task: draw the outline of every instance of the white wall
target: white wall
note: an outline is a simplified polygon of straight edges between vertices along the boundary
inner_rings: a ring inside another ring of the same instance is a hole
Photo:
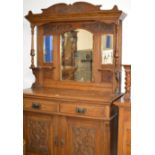
[[[75,29],[78,31],[77,36],[78,39],[77,44],[77,50],[89,50],[93,48],[93,34],[91,32],[81,29]]]
[[[89,2],[98,5],[102,4],[102,9],[110,9],[115,5],[116,5],[122,10],[126,13],[129,14],[129,16],[127,16],[123,23],[123,64],[129,63],[130,65],[131,61],[131,54],[132,56],[131,50],[132,52],[130,41],[131,34],[130,31],[130,26],[132,23],[130,22],[130,9],[131,7],[130,0],[86,0],[84,1]],[[23,24],[23,47],[23,61],[24,59],[23,66],[23,78],[24,76],[23,83],[23,87],[26,88],[30,87],[34,80],[34,76],[33,76],[31,71],[29,68],[31,62],[30,61],[30,52],[31,44],[30,46],[31,40],[31,36],[30,32],[31,32],[29,23],[24,17]],[[24,4],[23,11],[24,16],[27,15],[28,11],[31,10],[32,10],[33,13],[40,13],[42,8],[46,8],[56,3],[60,3],[64,2],[69,4],[72,3],[77,2],[74,0],[36,0],[38,1],[30,0],[24,0]]]

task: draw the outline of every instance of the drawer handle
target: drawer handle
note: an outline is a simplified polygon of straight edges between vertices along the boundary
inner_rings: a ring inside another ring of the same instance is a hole
[[[63,139],[62,138],[60,143],[61,147],[63,147],[65,144],[65,140]]]
[[[59,147],[57,146],[59,146],[58,136],[55,136],[54,138],[54,142],[55,146]]]
[[[83,114],[85,114],[87,110],[86,108],[81,108],[77,107],[76,109],[76,113]]]
[[[40,109],[41,105],[38,103],[32,103],[32,108],[35,109]]]

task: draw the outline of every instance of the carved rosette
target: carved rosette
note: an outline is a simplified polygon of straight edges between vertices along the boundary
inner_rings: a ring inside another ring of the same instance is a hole
[[[80,128],[74,127],[72,128],[73,132],[73,148],[72,155],[95,155],[95,129],[88,128],[78,127]]]
[[[29,118],[28,121],[28,151],[33,152],[49,153],[47,152],[49,151],[48,144],[50,132],[49,129],[50,122],[45,120],[38,120],[31,118]]]

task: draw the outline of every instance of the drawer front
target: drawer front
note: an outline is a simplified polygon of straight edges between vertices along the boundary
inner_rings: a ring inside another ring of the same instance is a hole
[[[50,101],[43,100],[29,99],[24,99],[24,110],[34,110],[38,111],[51,112],[58,112],[59,106],[59,105]]]
[[[109,107],[103,106],[96,106],[88,105],[72,104],[60,104],[60,112],[65,113],[71,114],[82,115],[93,117],[108,117],[109,111]]]

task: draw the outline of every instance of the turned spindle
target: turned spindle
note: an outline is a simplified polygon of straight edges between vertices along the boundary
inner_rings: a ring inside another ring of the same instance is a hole
[[[30,53],[31,59],[31,64],[30,68],[34,68],[35,67],[34,62],[35,51],[34,48],[34,31],[35,25],[31,24],[31,49]]]
[[[131,89],[131,65],[123,65],[123,66],[125,70],[125,99],[130,99]]]
[[[116,50],[114,55],[115,59],[115,66],[118,67],[119,61],[119,57],[118,50],[119,52],[118,45],[118,34],[117,36],[119,29],[119,24],[118,22],[115,26],[115,33],[116,37],[115,42],[115,48]]]

